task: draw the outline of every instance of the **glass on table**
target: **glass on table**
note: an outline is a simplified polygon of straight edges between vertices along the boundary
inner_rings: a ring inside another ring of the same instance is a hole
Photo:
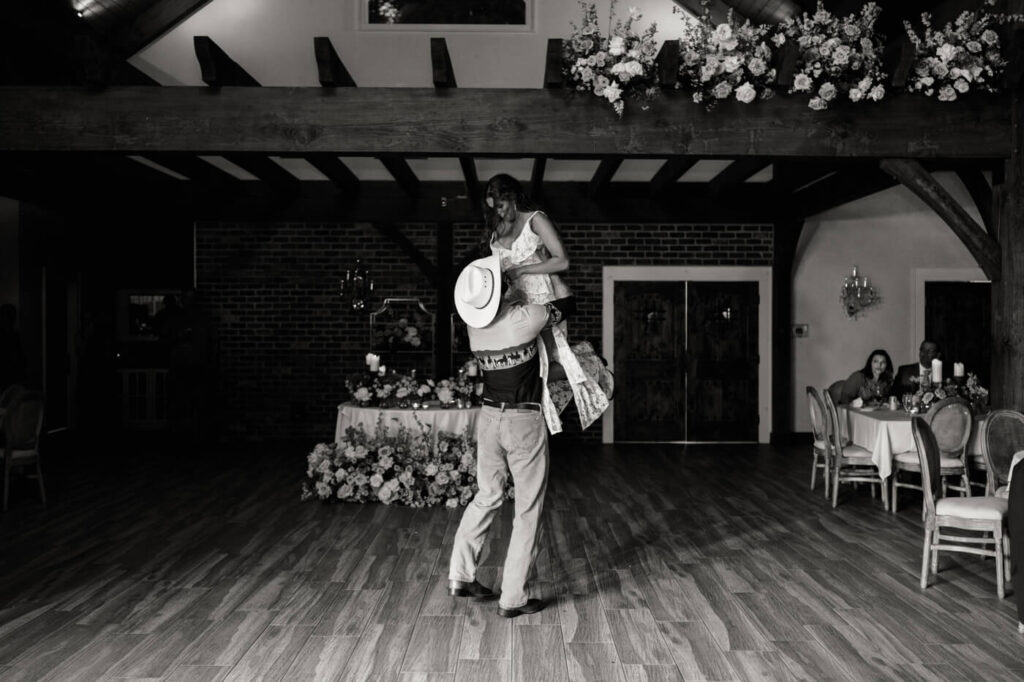
[[[901,398],[902,405],[904,410],[909,413],[913,405],[913,395],[910,393],[904,393]]]

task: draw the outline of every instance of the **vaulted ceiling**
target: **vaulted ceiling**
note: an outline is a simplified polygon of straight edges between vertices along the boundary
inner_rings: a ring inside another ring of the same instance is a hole
[[[395,147],[345,156],[345,150],[318,149],[313,153],[288,153],[270,147],[222,153],[209,149],[173,147],[119,154],[114,148],[76,151],[74,143],[42,153],[0,141],[0,179],[0,193],[41,203],[60,195],[60,201],[102,206],[112,190],[148,206],[158,197],[162,204],[198,218],[422,220],[477,218],[480,181],[501,170],[529,181],[534,193],[543,194],[553,213],[597,221],[642,220],[659,222],[686,219],[770,220],[782,210],[809,215],[896,184],[894,177],[880,168],[877,160],[839,154],[833,159],[716,154],[614,153],[488,154],[484,152],[437,154]],[[207,4],[210,0],[22,0],[11,7],[0,31],[0,86],[70,86],[94,90],[159,83],[130,65],[127,59]],[[210,89],[260,85],[210,37],[196,36],[195,54]],[[710,0],[711,14],[720,18],[730,11],[756,22],[777,22],[814,7],[814,0]],[[978,3],[965,0],[905,0],[885,4],[882,31],[899,31],[902,19],[930,9],[941,19]],[[316,51],[320,84],[329,87],[356,86],[329,39],[309,37]],[[929,169],[958,171],[980,188],[985,171],[999,171],[992,159],[964,159],[929,159]],[[458,87],[443,37],[430,41],[435,88]],[[844,14],[864,4],[853,0],[831,0],[824,5]],[[702,0],[673,0],[687,11],[700,11]]]

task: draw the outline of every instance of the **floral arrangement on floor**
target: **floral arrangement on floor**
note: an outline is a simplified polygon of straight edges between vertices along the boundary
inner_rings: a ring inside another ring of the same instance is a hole
[[[715,25],[711,19],[709,2],[705,0],[702,14],[694,20],[687,20],[680,40],[680,84],[676,87],[688,87],[693,90],[693,102],[704,104],[710,111],[718,101],[733,97],[740,102],[747,103],[773,96],[776,71],[772,66],[772,49],[766,38],[769,28],[763,25],[754,25],[748,20],[741,25],[736,24],[730,9],[726,22]]]
[[[958,381],[954,378],[948,378],[944,384],[938,386],[932,385],[919,387],[917,391],[911,396],[911,412],[915,408],[920,412],[925,412],[931,407],[933,403],[950,397],[961,397],[971,403],[974,412],[979,413],[987,411],[987,406],[989,391],[980,384],[975,373],[967,373],[966,378]]]
[[[465,405],[477,404],[479,400],[476,390],[476,384],[462,372],[459,376],[440,380],[416,378],[415,374],[390,373],[382,375],[365,372],[352,375],[345,380],[345,385],[352,400],[362,406],[383,407],[409,407],[416,403],[424,404],[432,400],[445,407],[457,404],[460,400]]]
[[[771,42],[778,48],[790,40],[796,43],[799,55],[790,93],[811,93],[809,108],[816,110],[825,110],[838,99],[848,99],[853,102],[878,101],[885,97],[884,76],[881,71],[882,38],[874,33],[874,25],[880,13],[878,5],[873,2],[865,3],[859,14],[852,14],[840,19],[827,10],[819,0],[817,11],[792,18],[780,24],[771,37]]]
[[[377,502],[415,507],[443,505],[452,508],[466,505],[476,493],[476,441],[470,429],[460,434],[442,432],[438,434],[436,450],[431,448],[429,427],[423,424],[418,433],[402,426],[393,434],[379,421],[373,435],[358,427],[349,427],[341,443],[318,443],[307,456],[307,481],[302,484],[301,500],[316,498],[322,501]],[[507,500],[515,497],[509,476],[505,494]]]
[[[595,4],[580,0],[583,15],[581,25],[572,24],[572,32],[563,49],[563,71],[577,91],[591,93],[608,101],[619,116],[623,115],[626,99],[634,99],[644,110],[659,92],[656,76],[655,61],[659,47],[655,41],[656,25],[652,24],[641,33],[634,26],[642,15],[636,8],[630,8],[628,19],[611,22],[616,2],[611,0],[608,36],[601,35]]]
[[[996,0],[985,0],[983,7],[975,11],[964,11],[952,22],[940,29],[933,27],[930,13],[921,13],[921,34],[910,22],[904,21],[906,32],[915,49],[916,56],[906,88],[944,102],[953,101],[972,90],[996,92],[1000,85],[997,81],[1004,71],[1007,64],[1001,53],[1000,38],[992,26],[996,24],[1024,21],[1024,15],[1003,14],[991,11]]]

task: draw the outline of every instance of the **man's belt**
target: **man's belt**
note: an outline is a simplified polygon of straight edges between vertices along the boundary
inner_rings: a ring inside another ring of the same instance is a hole
[[[482,404],[485,406],[495,408],[502,411],[511,410],[523,410],[540,412],[542,408],[539,402],[522,402],[518,403],[512,402],[500,402],[487,398],[483,398]]]

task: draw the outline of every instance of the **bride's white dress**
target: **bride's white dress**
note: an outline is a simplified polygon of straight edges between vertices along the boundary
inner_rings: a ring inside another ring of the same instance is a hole
[[[612,391],[611,375],[588,342],[569,345],[566,322],[562,321],[551,328],[555,349],[546,349],[543,337],[538,340],[541,352],[541,374],[544,379],[543,404],[544,415],[550,432],[554,434],[562,431],[561,413],[570,400],[575,400],[582,428],[586,429],[607,409]],[[503,272],[512,267],[542,262],[549,257],[541,239],[532,229],[531,220],[538,212],[530,215],[520,233],[507,249],[493,238],[491,244],[492,252],[498,254]],[[546,303],[572,294],[558,276],[526,274],[518,278],[518,284],[529,303]],[[548,367],[552,354],[556,354],[566,373],[566,381],[548,385]]]

